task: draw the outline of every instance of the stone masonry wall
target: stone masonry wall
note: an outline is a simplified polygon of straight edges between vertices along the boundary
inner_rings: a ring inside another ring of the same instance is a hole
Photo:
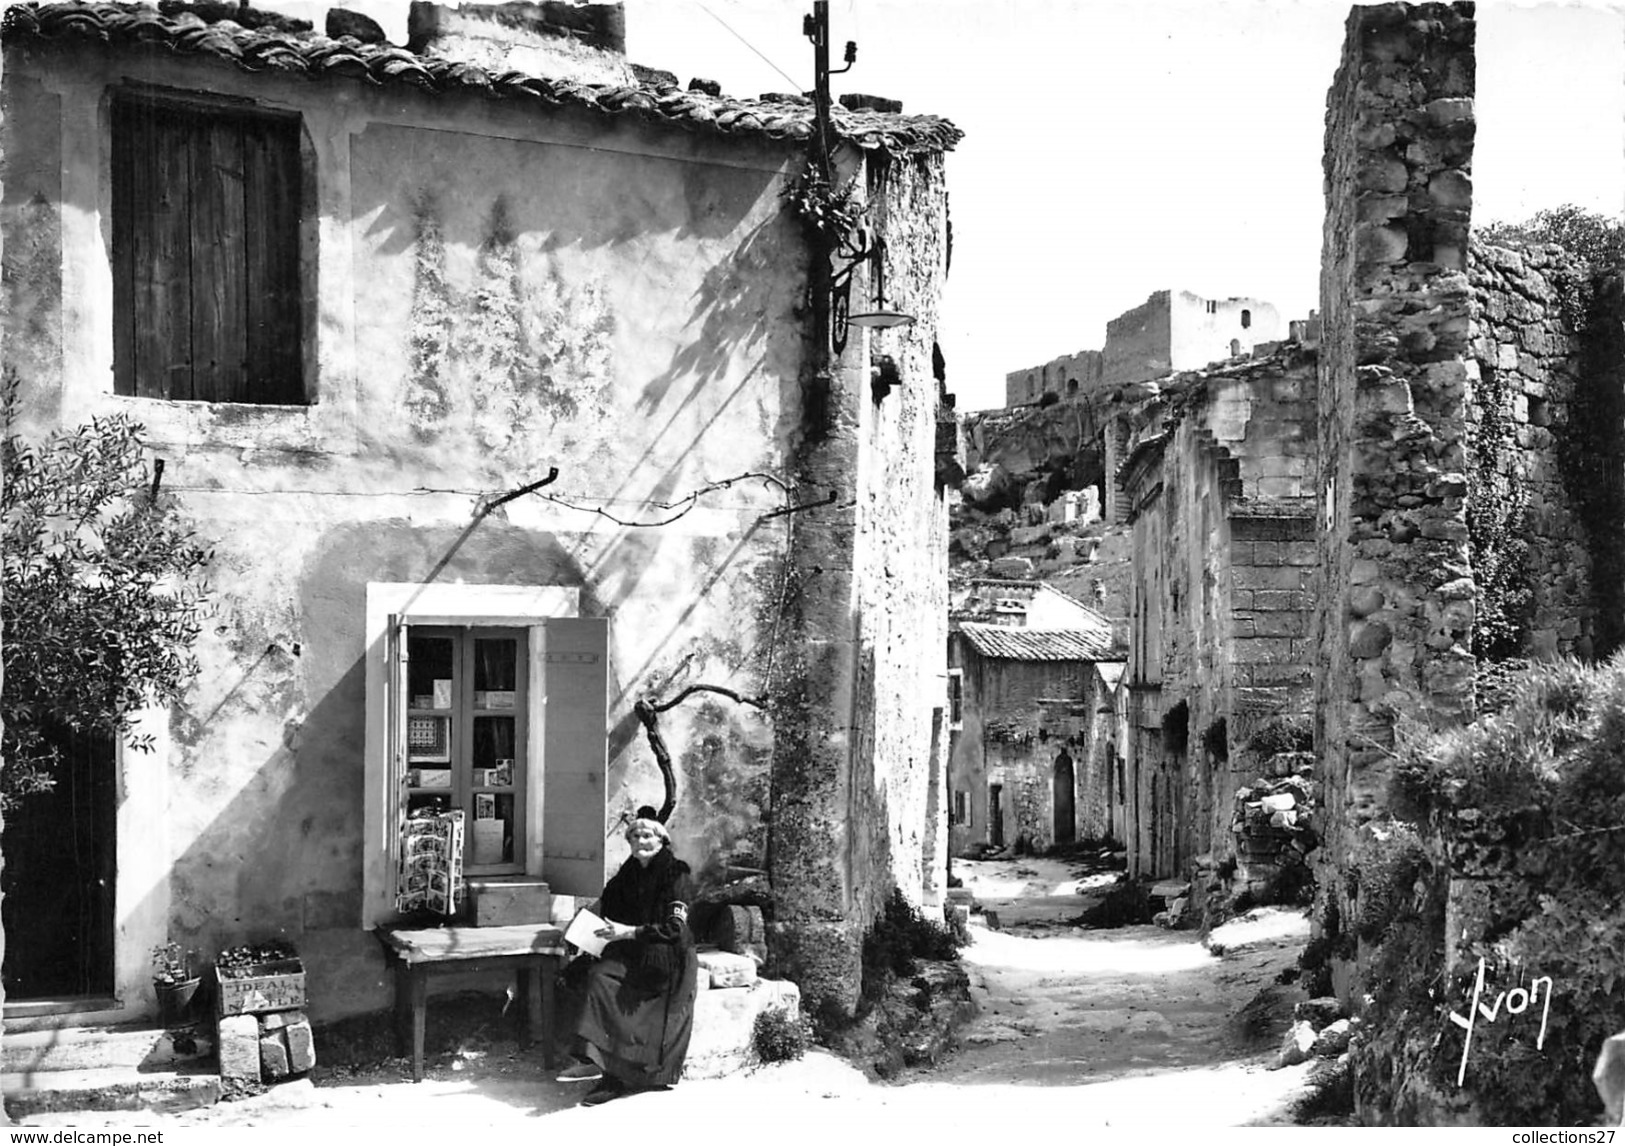
[[[1162,683],[1155,705],[1142,715],[1159,725],[1183,705],[1184,738],[1130,738],[1133,820],[1151,829],[1130,834],[1130,869],[1160,876],[1183,876],[1193,860],[1216,865],[1235,852],[1231,831],[1233,793],[1254,776],[1257,763],[1238,751],[1259,724],[1275,716],[1308,712],[1312,661],[1309,634],[1315,549],[1310,498],[1316,482],[1313,424],[1314,352],[1293,345],[1267,358],[1176,376],[1145,384],[1158,395],[1133,412],[1143,446],[1123,474],[1125,495],[1134,502],[1140,606],[1133,619],[1131,675]],[[1178,786],[1171,802],[1163,787],[1171,781]],[[1163,827],[1171,803],[1177,824]]]
[[[1467,394],[1476,370],[1467,345],[1472,293],[1466,275],[1474,120],[1474,23],[1471,3],[1357,7],[1350,13],[1342,61],[1328,97],[1325,166],[1327,204],[1321,286],[1319,566],[1315,744],[1322,760],[1328,811],[1327,835],[1319,877],[1321,927],[1353,917],[1341,865],[1360,826],[1383,811],[1396,715],[1402,713],[1439,727],[1471,719],[1474,599],[1466,517]],[[1345,942],[1333,967],[1334,982],[1347,1003],[1359,994],[1358,969]]]
[[[1569,423],[1583,351],[1574,325],[1585,268],[1555,246],[1534,245],[1511,248],[1474,243],[1469,264],[1473,293],[1471,346],[1480,380],[1468,395],[1472,503],[1481,520],[1471,522],[1474,538],[1484,537],[1487,553],[1474,552],[1475,579],[1490,580],[1490,594],[1513,596],[1513,630],[1503,648],[1486,646],[1483,615],[1474,650],[1479,656],[1516,653],[1527,656],[1592,655],[1596,606],[1592,594],[1592,557],[1581,521],[1563,477],[1559,438]],[[1508,541],[1513,546],[1502,568],[1499,561]]]

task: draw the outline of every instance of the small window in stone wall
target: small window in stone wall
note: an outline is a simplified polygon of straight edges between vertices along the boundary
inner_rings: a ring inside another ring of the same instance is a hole
[[[963,729],[963,682],[962,669],[950,669],[948,679],[949,723],[950,729]]]
[[[953,824],[961,826],[970,826],[972,819],[972,804],[969,797],[969,793],[963,790],[956,790],[953,794],[953,803],[952,820]]]
[[[1251,313],[1249,309],[1243,309],[1241,312],[1241,325],[1244,330],[1250,328],[1251,322]]]

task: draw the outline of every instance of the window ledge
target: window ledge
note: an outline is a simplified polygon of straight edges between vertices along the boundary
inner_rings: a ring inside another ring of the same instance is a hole
[[[278,405],[171,400],[122,395],[109,395],[105,410],[125,414],[146,426],[150,441],[243,449],[277,449],[307,452],[345,452],[350,440],[332,421],[332,413],[318,404]]]

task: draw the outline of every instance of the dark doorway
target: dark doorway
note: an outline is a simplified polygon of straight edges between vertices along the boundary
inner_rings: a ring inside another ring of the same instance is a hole
[[[116,755],[111,739],[63,731],[53,736],[64,752],[53,789],[21,798],[6,815],[3,839],[3,920],[6,938],[3,974],[7,1001],[112,995],[117,792]]]
[[[1002,785],[994,784],[989,787],[989,842],[996,847],[1003,847],[1005,843],[1002,804]]]
[[[1056,844],[1073,843],[1076,838],[1075,805],[1075,785],[1074,762],[1064,749],[1057,757],[1054,764],[1053,783],[1054,839]]]

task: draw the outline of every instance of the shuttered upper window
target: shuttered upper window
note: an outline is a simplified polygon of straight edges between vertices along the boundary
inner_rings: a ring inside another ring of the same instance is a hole
[[[300,134],[298,117],[200,107],[126,95],[113,104],[112,142],[115,386],[118,394],[185,401],[299,404],[307,402],[302,373],[300,265]]]

